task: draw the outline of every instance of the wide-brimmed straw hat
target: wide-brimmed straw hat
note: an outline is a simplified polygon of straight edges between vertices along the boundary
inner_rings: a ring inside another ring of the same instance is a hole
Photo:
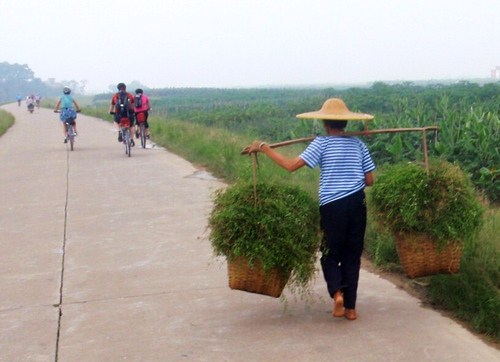
[[[326,100],[320,110],[316,111],[299,114],[295,117],[299,118],[310,119],[333,120],[371,120],[375,117],[369,114],[352,112],[350,111],[342,100],[338,98],[333,98]]]

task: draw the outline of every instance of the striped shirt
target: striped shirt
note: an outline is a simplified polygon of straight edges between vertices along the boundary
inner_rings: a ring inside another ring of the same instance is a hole
[[[359,139],[355,137],[335,136],[320,136],[315,138],[300,156],[309,168],[320,166],[319,202],[321,206],[331,202],[343,198],[360,190],[365,187],[365,173],[375,170],[375,165],[366,145]]]

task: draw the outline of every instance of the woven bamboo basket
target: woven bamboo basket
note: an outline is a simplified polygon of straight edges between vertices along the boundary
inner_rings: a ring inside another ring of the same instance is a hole
[[[239,258],[233,261],[228,261],[229,288],[265,295],[277,298],[281,296],[283,290],[289,278],[289,274],[285,275],[276,269],[272,269],[266,272],[261,267],[257,260],[251,267],[245,258]]]
[[[397,233],[395,236],[396,242],[396,247],[400,262],[407,277],[412,278],[438,274],[452,274],[459,272],[462,252],[463,248],[461,244],[452,242],[441,248],[438,248],[433,240],[428,236],[424,234]]]

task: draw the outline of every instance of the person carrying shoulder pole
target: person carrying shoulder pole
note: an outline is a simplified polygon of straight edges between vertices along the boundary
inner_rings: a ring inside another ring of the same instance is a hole
[[[329,295],[333,300],[332,316],[337,317],[344,317],[349,320],[355,320],[357,316],[355,307],[367,216],[364,188],[373,184],[374,180],[373,172],[375,165],[366,145],[359,138],[342,135],[347,122],[353,120],[370,120],[374,117],[368,114],[351,112],[340,98],[327,99],[320,110],[297,115],[298,118],[321,119],[327,136],[317,136],[298,157],[292,158],[285,157],[263,142],[256,140],[243,151],[247,153],[262,152],[277,164],[290,172],[296,171],[304,166],[311,168],[319,166],[320,170],[319,200],[320,216],[320,224],[323,234],[321,264]]]

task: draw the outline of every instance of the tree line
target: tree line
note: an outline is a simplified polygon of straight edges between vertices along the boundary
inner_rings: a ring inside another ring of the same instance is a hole
[[[0,62],[0,103],[15,102],[17,96],[25,97],[31,94],[37,94],[43,97],[54,97],[60,95],[64,86],[68,86],[77,93],[84,94],[85,82],[79,82],[72,80],[58,82],[54,78],[47,81],[43,81],[37,77],[27,64],[19,64],[17,63],[11,64],[7,62]]]

